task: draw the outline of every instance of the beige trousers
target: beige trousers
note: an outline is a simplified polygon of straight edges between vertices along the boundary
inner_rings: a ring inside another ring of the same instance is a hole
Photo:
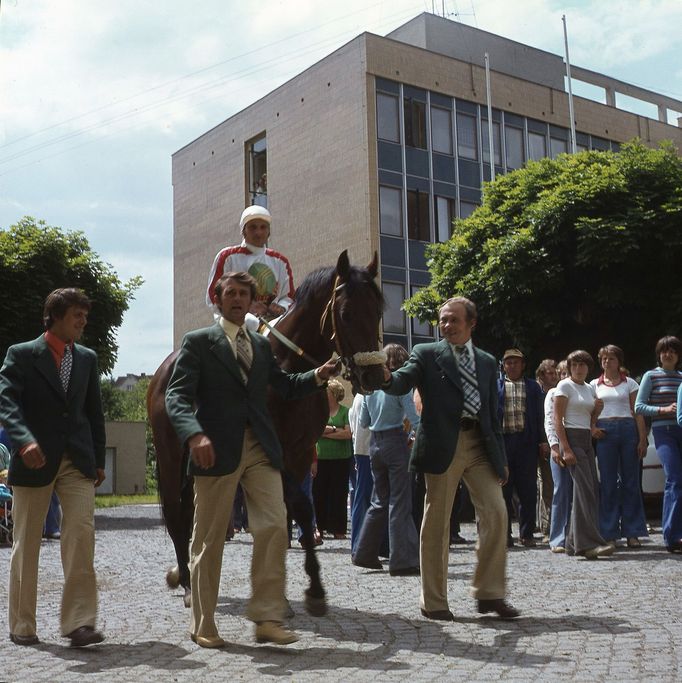
[[[95,626],[97,611],[97,592],[94,559],[95,536],[94,529],[94,481],[87,478],[64,456],[54,481],[50,485],[39,487],[14,486],[12,510],[14,540],[10,562],[9,601],[9,632],[15,635],[30,636],[36,634],[37,585],[39,556],[43,527],[53,490],[57,493],[62,508],[61,555],[64,579],[61,607],[61,633],[65,636],[82,626]]]
[[[253,621],[282,621],[285,614],[285,557],[288,541],[286,516],[281,475],[270,463],[251,430],[246,428],[241,460],[237,470],[231,474],[223,476],[194,476],[194,524],[191,544],[190,575],[192,598],[190,633],[197,636],[212,637],[219,635],[214,617],[217,604],[225,539],[237,485],[241,482],[248,512],[249,529],[253,537],[253,551],[251,569],[252,592],[246,615]]]
[[[448,469],[442,474],[425,474],[426,492],[424,513],[420,537],[421,591],[420,607],[428,611],[448,610],[447,587],[449,550],[450,515],[459,481],[463,477],[477,515],[479,539],[477,554],[478,561],[473,577],[471,593],[475,599],[490,599],[503,598],[505,593],[507,511],[498,478],[485,453],[479,428],[460,432],[454,457]]]

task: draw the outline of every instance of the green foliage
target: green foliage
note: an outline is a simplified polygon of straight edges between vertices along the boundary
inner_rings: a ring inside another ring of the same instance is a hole
[[[428,247],[432,283],[404,304],[407,312],[423,320],[436,321],[438,304],[450,296],[462,295],[471,298],[480,309],[476,343],[497,353],[511,345],[521,347],[533,362],[545,356],[561,357],[574,348],[585,348],[593,354],[606,342],[623,346],[630,369],[642,370],[653,365],[653,348],[660,335],[682,333],[682,289],[679,278],[682,255],[682,162],[671,143],[662,144],[657,150],[644,147],[638,140],[624,145],[619,153],[591,151],[533,162],[486,185],[483,205],[468,218],[456,222],[451,240]]]
[[[101,384],[103,407],[106,419],[114,421],[144,421],[146,426],[146,464],[145,493],[153,493],[157,490],[156,467],[156,458],[153,444],[151,427],[148,419],[146,405],[146,396],[151,377],[146,377],[139,380],[131,389],[125,391],[116,387],[112,379],[104,379]]]
[[[15,343],[36,338],[42,331],[42,310],[45,297],[55,288],[72,286],[82,288],[94,303],[82,342],[97,351],[101,372],[110,373],[115,363],[118,349],[115,332],[120,325],[136,290],[143,282],[139,276],[122,283],[110,266],[102,261],[91,249],[83,233],[49,226],[30,217],[25,217],[7,230],[0,230],[0,337],[0,357],[4,357],[7,347]]]

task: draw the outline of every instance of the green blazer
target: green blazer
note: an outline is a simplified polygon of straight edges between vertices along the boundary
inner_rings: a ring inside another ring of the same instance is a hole
[[[55,362],[43,334],[35,340],[11,346],[8,350],[0,372],[0,420],[6,428],[12,443],[12,457],[9,470],[8,482],[12,485],[38,487],[51,483],[56,476],[63,454],[68,453],[73,465],[89,478],[96,479],[96,469],[104,469],[106,439],[96,352],[74,343],[72,373],[67,394],[63,389]],[[33,442],[39,443],[46,459],[45,467],[29,470],[17,454],[20,449]]]
[[[416,386],[419,390],[423,406],[410,461],[410,467],[412,471],[440,474],[447,470],[454,456],[459,435],[461,417],[463,409],[463,389],[455,357],[449,344],[446,340],[434,343],[416,345],[405,365],[393,373],[389,384],[383,388],[386,393],[397,395],[406,393]],[[497,415],[497,388],[496,383],[497,365],[493,356],[474,347],[475,365],[482,405],[478,416],[486,453],[498,476],[505,477],[504,469],[507,465],[502,434]]]
[[[240,462],[245,429],[248,423],[274,468],[283,469],[282,450],[267,405],[267,391],[270,384],[284,399],[299,398],[319,390],[314,371],[297,374],[287,374],[277,365],[269,343],[263,336],[249,332],[253,350],[253,360],[247,385],[243,381],[236,358],[221,326],[217,323],[210,327],[192,331],[185,335],[170,379],[165,398],[168,415],[183,445],[193,435],[203,432],[211,439],[216,455],[215,467],[205,470],[199,469],[190,461],[190,472],[195,475],[220,476],[234,472]]]

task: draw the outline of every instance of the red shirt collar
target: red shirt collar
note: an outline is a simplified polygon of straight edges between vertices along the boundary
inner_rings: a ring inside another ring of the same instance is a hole
[[[64,354],[64,350],[67,344],[55,335],[48,329],[45,333],[46,342],[54,357],[60,362]],[[69,345],[73,348],[73,342]]]

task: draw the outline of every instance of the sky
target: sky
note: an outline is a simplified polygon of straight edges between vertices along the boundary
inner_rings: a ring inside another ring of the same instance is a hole
[[[147,0],[0,0],[0,229],[6,229],[27,214],[64,229],[83,231],[95,252],[125,280],[137,274],[144,278],[118,332],[119,354],[113,375],[152,373],[172,348],[172,205],[171,154],[364,31],[384,35],[424,11],[446,14],[448,18],[561,55],[564,50],[562,15],[566,15],[572,63],[682,100],[682,66],[679,31],[682,21],[681,0],[524,0],[515,3],[508,0],[262,0],[258,3],[232,0],[163,1]]]

